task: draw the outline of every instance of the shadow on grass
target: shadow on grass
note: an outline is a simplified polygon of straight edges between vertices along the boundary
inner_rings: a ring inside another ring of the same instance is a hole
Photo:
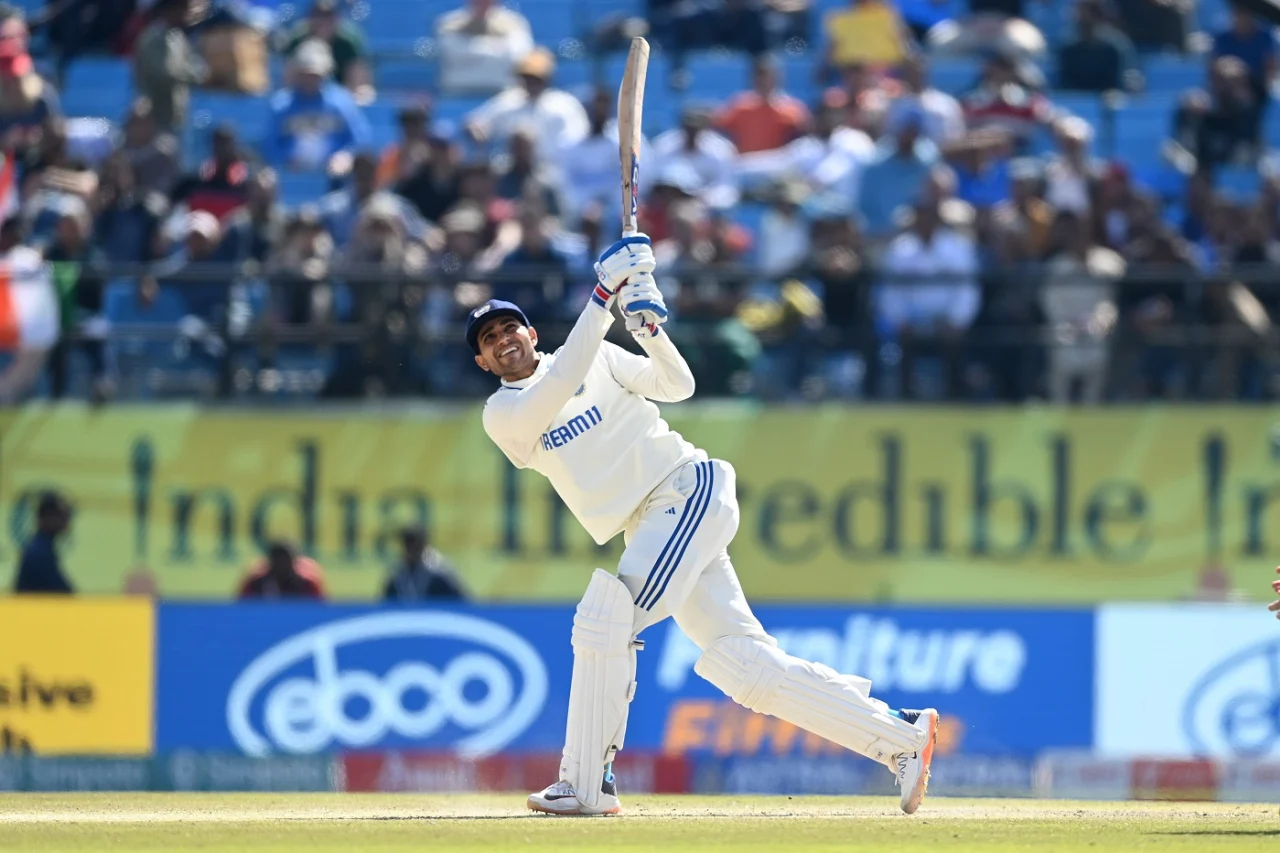
[[[434,821],[496,821],[519,820],[536,820],[541,817],[553,819],[550,815],[531,814],[493,815],[359,815],[346,816],[336,815],[314,816],[296,816],[277,818],[282,821],[305,822],[415,821],[421,822]]]
[[[1153,835],[1178,836],[1255,836],[1266,837],[1271,836],[1280,837],[1280,829],[1227,829],[1211,829],[1176,831],[1167,831],[1147,833]]]

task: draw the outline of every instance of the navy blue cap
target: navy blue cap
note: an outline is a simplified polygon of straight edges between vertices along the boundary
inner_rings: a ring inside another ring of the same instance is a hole
[[[495,299],[491,299],[472,310],[468,316],[465,335],[467,343],[475,353],[479,354],[477,339],[480,330],[487,321],[498,316],[513,316],[520,320],[525,327],[530,325],[526,315],[518,306],[511,302]]]

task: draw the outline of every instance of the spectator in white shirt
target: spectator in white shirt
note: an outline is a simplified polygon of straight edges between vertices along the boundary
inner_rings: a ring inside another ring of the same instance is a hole
[[[714,209],[725,210],[735,205],[740,197],[735,170],[737,150],[729,140],[709,129],[711,115],[706,109],[691,107],[683,111],[680,128],[667,131],[656,138],[652,145],[655,160],[661,163],[664,169],[677,164],[687,164],[697,176],[699,184],[698,194],[707,205]]]
[[[1088,149],[1093,137],[1093,128],[1083,119],[1073,116],[1058,120],[1054,129],[1061,153],[1050,158],[1045,171],[1046,187],[1045,200],[1057,210],[1070,212],[1079,216],[1087,216],[1090,208],[1090,183],[1093,171]],[[1157,152],[1153,151],[1151,156],[1156,157]]]
[[[440,62],[440,88],[447,95],[490,95],[501,91],[513,82],[513,66],[533,50],[533,41],[529,22],[524,16],[494,0],[467,0],[466,5],[441,16],[437,22],[436,31]]]
[[[926,60],[921,54],[913,54],[906,59],[902,66],[903,81],[906,91],[891,103],[886,114],[886,126],[893,126],[902,114],[916,110],[922,115],[921,135],[940,147],[965,135],[966,126],[963,111],[958,101],[950,95],[928,85]]]
[[[744,155],[738,161],[739,178],[747,188],[763,179],[775,180],[784,176],[803,181],[813,193],[830,193],[851,208],[858,197],[862,169],[875,153],[875,145],[866,133],[842,125],[849,109],[845,92],[832,89],[825,94],[814,119],[813,132],[777,150]]]
[[[808,261],[812,248],[810,236],[811,225],[801,206],[810,195],[808,189],[804,184],[794,181],[787,181],[780,185],[770,206],[762,217],[760,225],[758,263],[762,272],[767,279],[775,281],[784,276],[797,273]]]
[[[586,138],[565,150],[562,154],[560,166],[562,199],[567,222],[576,223],[587,209],[596,205],[609,209],[616,206],[620,199],[618,137],[616,123],[612,118],[617,93],[602,88],[596,90],[587,106],[590,129]],[[645,179],[649,177],[657,164],[648,156],[647,143],[642,137],[640,185],[642,195],[645,188]]]
[[[1103,399],[1110,356],[1110,341],[1117,319],[1115,283],[1125,276],[1126,264],[1121,255],[1093,241],[1088,218],[1069,211],[1062,211],[1055,220],[1051,240],[1055,252],[1047,264],[1039,301],[1046,321],[1053,332],[1053,344],[1049,350],[1048,382],[1050,399],[1058,403],[1080,402],[1097,403]]]
[[[928,198],[915,205],[910,228],[889,243],[881,263],[883,282],[873,291],[873,307],[876,330],[881,341],[900,346],[908,396],[917,399],[940,399],[947,396],[963,360],[961,346],[964,336],[979,312],[981,296],[978,282],[979,262],[975,243],[971,235],[943,224],[937,199]],[[889,390],[889,396],[898,396],[898,390]]]
[[[583,105],[571,94],[549,86],[556,67],[554,57],[547,49],[539,47],[524,57],[516,67],[519,84],[509,88],[485,102],[467,117],[466,132],[475,142],[504,147],[510,134],[519,127],[531,128],[538,143],[539,158],[547,162],[559,162],[563,151],[586,137],[590,126]]]

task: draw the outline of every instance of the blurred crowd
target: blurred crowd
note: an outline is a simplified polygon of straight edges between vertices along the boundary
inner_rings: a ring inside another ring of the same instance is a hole
[[[1239,6],[1222,32],[1198,33],[1178,2],[1073,0],[1066,33],[1044,33],[1020,0],[861,0],[815,10],[807,0],[723,0],[695,4],[650,0],[644,15],[594,20],[582,43],[593,56],[624,49],[631,34],[648,33],[668,86],[648,90],[649,110],[687,90],[699,51],[743,55],[742,88],[716,104],[684,98],[671,128],[646,123],[640,226],[653,238],[676,337],[698,377],[700,393],[781,399],[1014,400],[1274,399],[1280,392],[1274,323],[1280,302],[1268,271],[1277,250],[1280,177],[1271,171],[1264,129],[1277,63],[1271,26]],[[379,87],[378,64],[345,2],[315,0],[298,19],[277,25],[265,42],[282,63],[257,146],[216,116],[205,138],[191,131],[192,88],[268,86],[271,58],[250,51],[261,25],[248,3],[70,3],[98,11],[73,27],[61,8],[37,21],[42,65],[33,61],[28,22],[16,8],[0,7],[0,137],[7,155],[0,177],[1,249],[15,266],[43,257],[48,277],[9,275],[13,293],[47,287],[57,303],[0,321],[12,357],[0,380],[0,400],[87,393],[103,401],[121,393],[123,365],[180,359],[212,376],[205,393],[220,396],[278,391],[289,364],[324,356],[306,393],[334,397],[483,395],[488,378],[470,370],[458,323],[470,307],[492,296],[517,302],[554,342],[588,298],[594,257],[616,237],[619,197],[615,79],[571,91],[557,84],[570,50],[539,47],[537,23],[492,0],[441,11],[431,43],[432,85],[395,93],[396,139],[378,145],[369,110],[393,97]],[[1164,132],[1143,161],[1100,156],[1105,105],[1143,96],[1142,57],[1156,51],[1191,52],[1205,65],[1204,84],[1173,99]],[[64,117],[57,82],[83,53],[108,50],[131,55],[136,99],[118,124]],[[931,84],[931,62],[952,55],[977,57],[977,76],[955,96]],[[1084,91],[1104,105],[1089,120],[1061,101]],[[1257,181],[1243,194],[1226,190],[1221,176],[1245,172]],[[315,196],[289,199],[285,189],[313,175]],[[453,118],[440,105],[462,96],[478,104]],[[813,80],[793,80],[798,55]]]

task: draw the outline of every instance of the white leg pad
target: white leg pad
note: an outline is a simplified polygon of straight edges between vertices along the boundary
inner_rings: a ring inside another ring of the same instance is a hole
[[[696,672],[740,704],[756,712],[772,715],[890,767],[894,755],[913,752],[925,746],[926,732],[889,713],[885,704],[868,696],[870,684],[866,679],[842,675],[822,664],[813,664],[787,654],[776,647],[746,635],[723,637],[707,648],[695,665]]]
[[[635,691],[636,652],[640,645],[633,635],[634,606],[630,592],[622,581],[602,569],[596,569],[575,613],[572,640],[574,656],[565,743],[559,778],[572,784],[580,801],[589,808],[598,805],[606,766],[622,746],[629,705]]]

